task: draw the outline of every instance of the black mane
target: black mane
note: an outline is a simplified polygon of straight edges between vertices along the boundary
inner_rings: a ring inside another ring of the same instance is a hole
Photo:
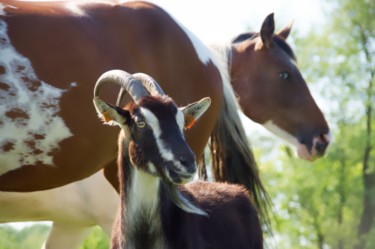
[[[290,46],[286,43],[284,39],[280,38],[278,35],[274,35],[273,37],[273,41],[285,52],[295,61],[296,61],[296,57],[293,51]],[[248,39],[252,40],[260,36],[260,34],[255,32],[246,32],[248,33],[243,33],[237,36],[232,39],[231,44],[239,43],[244,41]]]

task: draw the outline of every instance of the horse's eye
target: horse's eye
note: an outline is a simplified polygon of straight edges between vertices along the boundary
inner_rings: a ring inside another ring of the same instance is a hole
[[[136,124],[138,128],[144,128],[146,125],[146,123],[142,121],[138,122]]]
[[[279,74],[279,77],[284,80],[288,79],[289,78],[289,74],[287,72],[283,72]]]

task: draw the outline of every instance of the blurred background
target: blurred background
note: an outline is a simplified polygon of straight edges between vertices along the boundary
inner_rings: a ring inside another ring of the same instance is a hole
[[[205,42],[227,42],[236,35],[245,31],[258,31],[265,17],[271,12],[275,13],[276,30],[281,29],[294,19],[294,26],[288,40],[295,52],[300,70],[308,83],[314,97],[329,122],[334,138],[327,156],[315,162],[311,163],[296,159],[292,148],[261,127],[244,118],[249,139],[255,152],[263,181],[273,201],[273,212],[271,216],[273,234],[266,234],[267,248],[320,249],[375,249],[375,243],[375,102],[375,0],[240,0],[220,1],[210,0],[200,1],[196,0],[186,1],[160,0],[154,2],[163,7],[189,29]],[[49,231],[50,223],[20,223],[0,226],[0,249],[31,249],[40,248]],[[108,248],[108,239],[98,226],[85,241],[81,248]]]

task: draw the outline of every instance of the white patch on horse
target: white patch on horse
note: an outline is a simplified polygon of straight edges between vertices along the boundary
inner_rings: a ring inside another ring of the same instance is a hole
[[[73,88],[78,87],[78,83],[76,82],[72,82],[71,84],[70,82],[70,87]]]
[[[18,8],[9,4],[10,3],[4,4],[0,3],[0,17],[1,15],[3,16],[7,15],[7,14],[4,9],[5,9],[5,7],[14,9],[18,9]]]
[[[16,169],[25,165],[35,165],[38,163],[42,163],[46,165],[53,165],[52,151],[59,149],[58,143],[72,135],[62,118],[56,115],[60,111],[59,100],[65,90],[56,88],[42,81],[37,78],[29,60],[17,52],[11,43],[7,33],[7,24],[0,20],[0,131],[0,175],[10,170]]]
[[[271,132],[276,135],[284,139],[288,142],[295,146],[298,146],[299,144],[299,143],[295,137],[283,130],[279,127],[271,120],[263,124],[264,127]]]
[[[4,10],[5,6],[1,3],[0,4],[0,15],[5,15],[6,14]]]
[[[72,12],[73,13],[79,16],[83,16],[87,14],[81,9],[83,8],[79,8],[81,7],[77,5],[80,3],[76,2],[69,2],[65,4],[65,8],[66,8]]]

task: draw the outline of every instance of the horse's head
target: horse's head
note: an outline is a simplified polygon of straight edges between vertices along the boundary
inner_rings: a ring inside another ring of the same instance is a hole
[[[233,88],[239,97],[239,102],[245,114],[254,121],[261,124],[274,133],[296,145],[299,157],[310,160],[323,156],[330,141],[329,128],[322,113],[316,104],[296,64],[296,60],[293,52],[285,40],[290,33],[291,24],[279,32],[274,34],[274,21],[272,13],[263,22],[260,33],[248,33],[240,35],[233,40],[232,47],[231,75]]]

